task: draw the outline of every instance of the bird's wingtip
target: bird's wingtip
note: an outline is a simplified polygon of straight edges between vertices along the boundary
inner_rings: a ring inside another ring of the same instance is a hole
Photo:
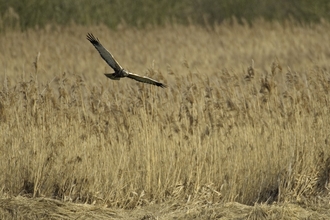
[[[88,32],[86,36],[87,40],[88,40],[92,43],[95,42],[99,42],[99,39],[95,37],[92,33],[89,32],[89,34]]]
[[[156,85],[162,88],[167,88],[167,85],[166,85],[162,83],[159,83]]]

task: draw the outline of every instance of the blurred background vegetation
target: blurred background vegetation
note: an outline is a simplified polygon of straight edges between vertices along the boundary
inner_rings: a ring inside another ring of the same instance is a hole
[[[69,1],[65,0],[0,0],[0,28],[19,28],[23,30],[28,28],[43,27],[47,24],[57,24],[64,25],[73,23],[83,25],[89,25],[104,24],[112,28],[116,28],[120,24],[137,27],[144,27],[148,25],[162,25],[168,23],[175,23],[186,24],[191,23],[204,25],[217,23],[234,18],[239,22],[247,22],[251,24],[255,19],[262,18],[269,21],[277,21],[282,22],[289,19],[301,24],[320,22],[322,18],[326,20],[330,19],[330,1],[326,0],[320,0],[316,1],[310,0],[223,0],[127,0],[98,0],[94,1],[84,0]]]

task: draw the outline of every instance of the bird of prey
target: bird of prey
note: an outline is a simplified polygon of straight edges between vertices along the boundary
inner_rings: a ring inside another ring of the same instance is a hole
[[[113,73],[107,73],[104,75],[113,80],[120,80],[120,78],[127,77],[135,80],[141,82],[155,85],[163,88],[167,86],[164,84],[150,78],[144,76],[140,76],[136,74],[131,73],[122,68],[119,63],[115,60],[113,56],[108,50],[103,47],[98,38],[94,37],[94,35],[88,32],[87,36],[87,40],[89,40],[93,45],[99,53],[101,56],[106,62],[115,72]]]

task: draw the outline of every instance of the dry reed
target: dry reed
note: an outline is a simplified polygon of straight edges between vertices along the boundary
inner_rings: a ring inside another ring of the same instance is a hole
[[[21,195],[32,197],[48,197],[68,201],[128,208],[171,200],[187,203],[208,204],[233,201],[247,204],[281,202],[285,201],[304,202],[328,193],[329,167],[329,78],[329,49],[328,22],[312,27],[283,26],[261,22],[255,22],[253,27],[223,24],[208,30],[193,26],[188,27],[174,26],[143,31],[123,28],[116,32],[109,30],[103,26],[89,28],[74,26],[67,28],[52,26],[42,30],[21,33],[7,31],[0,39],[0,67],[3,72],[0,79],[3,84],[0,94],[0,151],[0,181],[2,197]],[[84,37],[87,32],[93,32],[115,56],[117,60],[132,71],[164,82],[170,87],[162,89],[125,79],[118,81],[107,80],[103,73],[111,71]]]

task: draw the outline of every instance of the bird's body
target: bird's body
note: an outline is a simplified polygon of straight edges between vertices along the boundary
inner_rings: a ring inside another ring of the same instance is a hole
[[[107,62],[107,64],[116,72],[112,73],[106,73],[105,75],[109,78],[113,80],[118,80],[121,78],[127,77],[135,80],[141,82],[155,85],[161,87],[167,87],[164,84],[150,78],[131,73],[121,67],[119,63],[115,60],[113,56],[109,51],[105,49],[97,38],[95,38],[93,34],[89,33],[87,35],[87,40],[89,40],[98,51],[103,59]]]

